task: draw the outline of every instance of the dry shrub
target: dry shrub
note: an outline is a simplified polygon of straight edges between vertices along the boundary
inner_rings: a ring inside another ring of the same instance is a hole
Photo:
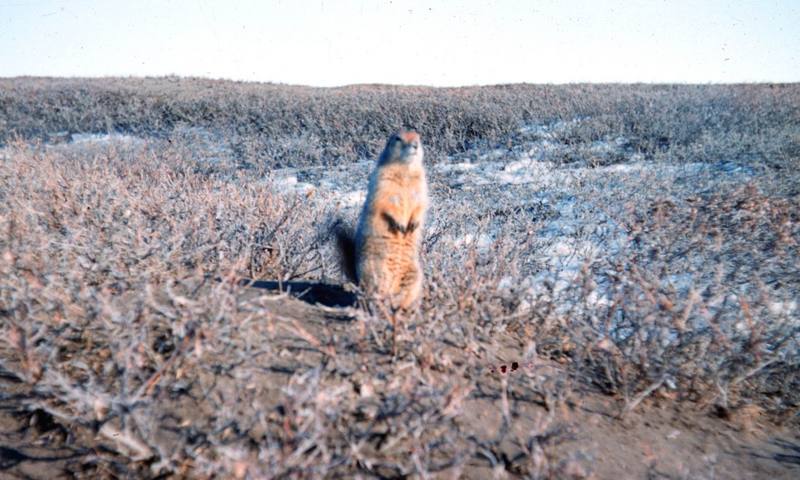
[[[22,402],[27,411],[66,426],[71,433],[60,441],[86,453],[89,447],[101,449],[68,462],[67,472],[80,477],[135,476],[167,474],[257,478],[345,475],[396,476],[456,473],[480,464],[542,479],[574,464],[552,456],[549,449],[569,437],[552,415],[530,436],[509,431],[509,421],[531,402],[553,409],[565,401],[569,383],[564,373],[521,375],[500,381],[485,372],[503,358],[503,345],[487,321],[499,306],[499,298],[489,290],[471,304],[428,301],[424,316],[402,321],[397,355],[391,353],[389,322],[382,317],[350,312],[323,314],[293,309],[284,296],[255,296],[226,279],[252,276],[287,281],[297,278],[326,281],[336,273],[324,233],[334,213],[325,198],[281,193],[257,171],[192,155],[189,145],[173,141],[111,143],[82,150],[14,144],[2,161],[2,313],[0,367],[31,388]],[[501,423],[476,426],[472,403],[475,390],[508,398]],[[492,284],[484,262],[472,262],[469,269],[482,286]],[[456,346],[480,343],[478,355],[465,354]],[[455,291],[433,277],[434,292]],[[453,316],[461,317],[456,331]]]
[[[800,330],[790,303],[796,299],[798,262],[797,142],[798,90],[795,86],[508,86],[456,89],[361,87],[325,89],[175,79],[80,80],[0,79],[1,138],[36,138],[59,132],[116,131],[153,134],[155,138],[86,146],[12,143],[0,157],[0,368],[30,390],[22,401],[31,416],[50,416],[70,430],[69,442],[94,450],[67,463],[75,476],[205,475],[223,477],[421,476],[454,475],[477,467],[532,478],[588,477],[588,459],[554,454],[574,433],[556,414],[580,404],[588,386],[618,398],[622,415],[654,397],[723,413],[757,407],[786,422],[797,422]],[[282,295],[258,295],[229,281],[239,277],[340,282],[327,228],[342,213],[324,190],[294,195],[270,180],[273,166],[324,164],[374,155],[388,132],[404,124],[418,127],[430,145],[431,161],[477,146],[514,146],[521,122],[586,119],[547,138],[573,150],[563,161],[600,168],[605,161],[575,160],[595,142],[625,136],[625,155],[610,162],[626,161],[636,152],[652,164],[731,161],[766,174],[749,186],[710,179],[699,188],[684,178],[654,184],[649,178],[620,180],[607,173],[607,186],[568,176],[549,193],[497,184],[463,191],[432,174],[433,205],[423,254],[428,288],[420,312],[392,328],[387,312],[303,307]],[[566,215],[559,203],[605,222],[547,236],[541,233]],[[568,239],[575,248],[567,265],[548,264],[547,252]],[[588,242],[597,248],[589,254],[577,247]]]
[[[265,163],[271,166],[329,165],[377,155],[388,135],[403,126],[417,129],[426,141],[430,160],[481,146],[506,146],[523,123],[585,118],[584,124],[558,140],[569,145],[628,136],[630,148],[653,159],[670,149],[673,155],[692,161],[716,161],[721,153],[749,163],[768,161],[774,154],[797,154],[798,139],[791,123],[800,117],[800,94],[795,85],[506,85],[483,87],[441,88],[368,85],[322,88],[170,77],[82,79],[18,78],[0,79],[0,143],[18,136],[28,139],[56,138],[74,133],[113,132],[165,137],[185,126],[206,128],[231,147],[240,161]]]

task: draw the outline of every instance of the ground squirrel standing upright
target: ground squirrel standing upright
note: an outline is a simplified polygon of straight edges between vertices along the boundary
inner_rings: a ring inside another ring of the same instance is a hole
[[[361,213],[354,241],[354,273],[357,281],[365,291],[390,301],[393,308],[407,309],[416,303],[421,295],[423,275],[420,260],[422,230],[428,205],[428,190],[423,160],[423,150],[419,135],[412,131],[402,131],[390,137],[371,175],[366,201]]]

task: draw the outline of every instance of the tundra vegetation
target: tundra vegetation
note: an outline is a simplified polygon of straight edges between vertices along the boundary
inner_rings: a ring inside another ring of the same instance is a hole
[[[180,78],[0,79],[0,472],[14,476],[213,478],[420,477],[631,478],[796,478],[800,464],[800,158],[800,85],[509,85],[449,89],[371,85],[327,89]],[[353,225],[366,188],[367,175],[388,136],[402,126],[419,131],[425,147],[432,202],[422,250],[426,282],[420,311],[394,326],[386,308],[363,309],[353,286],[344,283],[331,230],[338,218]]]

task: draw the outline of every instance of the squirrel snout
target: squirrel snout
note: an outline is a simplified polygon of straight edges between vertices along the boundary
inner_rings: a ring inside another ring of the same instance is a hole
[[[418,156],[420,149],[420,145],[416,142],[404,145],[403,151],[403,155],[410,158]]]

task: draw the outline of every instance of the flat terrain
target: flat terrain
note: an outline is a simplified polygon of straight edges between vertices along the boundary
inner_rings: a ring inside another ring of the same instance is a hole
[[[0,475],[12,478],[318,478],[798,478],[800,466],[800,91],[797,85],[680,86],[610,85],[541,86],[521,85],[456,89],[374,86],[326,89],[169,78],[165,79],[1,79],[0,87]],[[419,311],[395,318],[384,305],[366,305],[355,286],[344,282],[330,230],[337,220],[354,225],[374,160],[392,129],[411,127],[422,133],[433,202],[424,240],[425,292]]]

